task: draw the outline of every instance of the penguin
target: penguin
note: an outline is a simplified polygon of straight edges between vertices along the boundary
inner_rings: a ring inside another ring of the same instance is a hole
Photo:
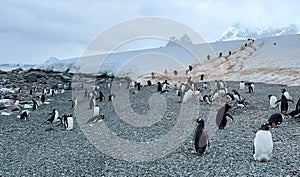
[[[30,88],[29,94],[32,95],[33,94],[33,90],[31,89]]]
[[[293,117],[294,118],[300,118],[300,97],[299,100],[297,102],[295,110],[289,113],[288,114],[288,115]]]
[[[59,114],[57,110],[55,109],[53,109],[51,113],[48,114],[51,116],[47,121],[47,122],[52,123],[57,122],[59,120],[58,116],[59,118]]]
[[[45,94],[42,94],[41,97],[41,101],[44,105],[44,103],[46,99]]]
[[[278,102],[277,101],[277,100],[276,96],[272,95],[268,95],[270,108],[275,108],[279,105],[274,103]]]
[[[204,101],[210,104],[212,103],[211,99],[211,95],[204,95],[203,98]]]
[[[226,104],[219,108],[219,109],[217,113],[216,119],[216,123],[219,129],[224,129],[227,123],[227,116],[231,118],[233,121],[233,117],[232,116],[228,114],[228,112],[231,108],[231,107],[228,103],[224,103]]]
[[[32,110],[36,110],[40,107],[39,106],[36,100],[32,100],[33,106],[32,105]]]
[[[276,127],[282,123],[283,119],[283,118],[282,114],[278,113],[273,113],[275,114],[272,114],[268,120],[269,125],[273,128]]]
[[[290,95],[289,92],[285,91],[287,90],[285,89],[280,90],[282,91],[282,95],[283,93],[288,100],[292,100]]]
[[[275,104],[279,103],[280,101],[280,109],[282,114],[287,114],[288,108],[288,101],[293,102],[292,100],[288,100],[285,96],[286,95],[282,94],[281,99],[276,101]]]
[[[235,99],[234,95],[230,93],[226,93],[227,98],[231,101],[234,101]]]
[[[92,123],[96,123],[104,120],[105,118],[106,117],[102,114],[94,116],[87,121],[86,124]]]
[[[139,92],[141,89],[141,83],[139,83],[141,82],[137,83],[137,88]]]
[[[115,96],[115,94],[110,94],[109,97],[109,101],[113,101],[113,100]]]
[[[103,93],[101,92],[103,91],[99,91],[99,97],[95,100],[99,100],[101,103],[104,99],[105,101],[105,97]]]
[[[191,65],[187,66],[189,67],[189,71],[192,71],[193,67]]]
[[[99,115],[100,111],[99,105],[96,105],[93,110],[92,118],[93,117]]]
[[[20,119],[24,121],[28,120],[28,114],[29,112],[25,110],[23,111],[22,111],[20,116],[19,117]]]
[[[167,92],[168,92],[167,87],[169,84],[166,79],[162,84],[162,93]]]
[[[205,76],[203,73],[200,75],[200,80],[203,81]]]
[[[239,86],[240,90],[244,90],[245,89],[245,85],[244,81],[240,81],[240,82]]]
[[[149,79],[147,82],[148,87],[149,86],[153,85],[152,84],[152,83]]]
[[[232,90],[234,94],[233,95],[235,99],[235,100],[240,101],[242,100],[240,95],[236,90]]]
[[[70,113],[70,115],[66,115],[66,113],[63,117],[63,124],[65,128],[65,130],[69,130],[68,131],[73,129],[74,127],[74,122],[73,117]]]
[[[198,123],[198,125],[195,131],[194,136],[194,144],[195,150],[198,156],[202,156],[205,153],[207,145],[209,145],[209,139],[207,133],[205,129],[205,125],[203,119],[199,118],[200,119],[193,120]]]
[[[157,89],[158,92],[161,92],[162,90],[162,85],[159,81],[157,84],[158,84]]]
[[[249,82],[244,84],[247,86],[248,86],[248,93],[253,93],[254,91],[254,87],[255,87],[253,83]]]
[[[219,97],[219,94],[217,89],[216,89],[213,94],[211,100],[214,101]]]
[[[203,84],[203,88],[206,89],[208,88],[207,82],[204,82]]]
[[[76,97],[72,100],[68,100],[72,102],[71,107],[71,109],[74,109],[77,105],[78,101]]]
[[[256,133],[254,140],[253,149],[253,156],[257,163],[258,162],[268,162],[270,159],[273,148],[273,143],[272,136],[269,130],[270,126],[268,123],[264,123],[261,127]]]
[[[300,110],[295,110],[289,113],[287,114],[290,116],[294,118],[300,118]]]
[[[87,90],[85,88],[84,96],[85,98],[88,97],[88,93],[89,94]]]

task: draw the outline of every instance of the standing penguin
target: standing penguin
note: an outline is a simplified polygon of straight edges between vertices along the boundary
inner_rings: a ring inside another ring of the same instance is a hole
[[[98,105],[96,105],[93,110],[93,112],[92,117],[96,116],[100,114],[100,109]]]
[[[105,97],[103,93],[101,92],[103,91],[99,91],[99,97],[95,100],[99,100],[101,103],[105,98]]]
[[[141,89],[141,83],[139,83],[141,82],[137,83],[137,88],[139,92]]]
[[[266,123],[261,126],[261,127],[257,132],[254,139],[253,150],[253,156],[257,163],[258,162],[268,162],[270,159],[273,148],[273,145],[272,136],[269,130],[270,126],[270,125]]]
[[[283,93],[288,100],[292,100],[290,95],[289,92],[285,91],[287,90],[285,89],[280,90],[282,91],[282,95]]]
[[[89,109],[93,109],[94,108],[96,104],[96,100],[95,100],[94,96],[92,96],[89,103]]]
[[[282,123],[283,119],[283,118],[282,114],[278,113],[273,113],[275,114],[272,114],[268,120],[269,125],[272,127],[276,127]]]
[[[207,144],[208,145],[209,145],[209,141],[207,133],[204,127],[204,123],[203,119],[199,118],[200,119],[193,120],[198,123],[198,125],[195,131],[194,138],[194,145],[196,152],[198,156],[202,156],[205,152]]]
[[[148,87],[149,86],[153,85],[152,84],[152,83],[149,79],[147,82]]]
[[[275,108],[279,105],[277,103],[276,105],[277,100],[276,96],[272,95],[268,95],[269,100],[270,108]]]
[[[110,94],[109,97],[109,101],[113,101],[113,100],[115,96],[115,94]]]
[[[45,94],[42,94],[41,97],[41,101],[44,105],[44,103],[46,99]]]
[[[283,93],[281,99],[275,102],[276,105],[279,101],[280,103],[281,113],[286,114],[287,114],[288,108],[288,101],[293,102],[292,100],[288,100],[285,96]]]
[[[51,113],[48,114],[51,116],[47,121],[50,123],[53,123],[58,121],[60,119],[58,118],[59,114],[58,111],[55,109],[53,109]]]
[[[248,86],[248,93],[253,93],[254,91],[254,84],[250,82],[244,84],[247,86]]]
[[[244,81],[240,81],[239,88],[240,86],[240,90],[244,90],[245,89],[245,85]]]
[[[159,82],[158,81],[157,91],[160,92],[162,91],[162,84]]]
[[[33,105],[32,108],[33,110],[37,110],[39,107],[39,106],[36,100],[32,100]]]
[[[63,117],[63,124],[65,128],[65,130],[72,130],[74,127],[74,123],[73,116],[71,115],[66,115],[66,113]]]
[[[227,123],[227,116],[231,118],[233,121],[233,117],[232,116],[228,114],[228,112],[231,108],[231,107],[227,102],[225,105],[220,108],[219,109],[217,113],[216,119],[216,123],[219,129],[224,129]]]

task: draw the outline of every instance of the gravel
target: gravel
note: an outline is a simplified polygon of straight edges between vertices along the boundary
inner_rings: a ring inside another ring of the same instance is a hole
[[[146,143],[159,139],[168,133],[177,123],[181,105],[174,91],[161,94],[166,100],[167,110],[159,121],[152,123],[151,126],[135,127],[120,118],[114,108],[114,102],[108,102],[108,96],[111,90],[102,84],[101,89],[107,99],[98,103],[106,118],[103,122],[100,122],[93,126],[82,126],[83,118],[71,110],[71,102],[67,101],[75,96],[79,97],[78,110],[85,110],[89,116],[88,101],[83,97],[84,90],[73,91],[68,90],[62,95],[51,98],[50,105],[42,105],[39,110],[30,112],[28,121],[24,122],[17,118],[18,112],[8,116],[0,116],[0,160],[0,176],[286,176],[299,175],[300,167],[299,159],[300,151],[298,144],[300,139],[299,120],[286,117],[280,127],[271,129],[274,145],[272,156],[270,162],[264,163],[255,162],[252,155],[252,149],[255,132],[268,118],[273,113],[278,112],[278,109],[270,109],[267,94],[274,94],[279,98],[282,88],[286,88],[293,97],[296,102],[300,96],[299,87],[289,87],[281,85],[272,85],[261,83],[256,83],[254,93],[248,94],[246,90],[240,91],[238,82],[226,82],[230,91],[235,88],[247,102],[247,108],[233,108],[229,112],[235,120],[228,119],[228,123],[224,130],[208,130],[210,140],[210,144],[205,155],[200,157],[196,155],[192,142],[194,129],[197,125],[192,122],[193,118],[201,117],[207,121],[210,111],[215,112],[215,108],[203,102],[190,101],[196,103],[199,114],[189,118],[192,128],[186,131],[190,132],[185,141],[169,153],[157,159],[149,161],[134,162],[113,158],[102,151],[86,135],[86,128],[91,130],[99,126],[105,125],[116,135],[124,140],[136,143]],[[151,109],[149,102],[151,95],[156,94],[156,86],[144,86],[140,92],[132,88],[129,93],[130,105],[137,114],[146,115]],[[49,118],[48,114],[54,108],[58,109],[61,116],[65,113],[75,115],[75,121],[74,130],[66,131],[59,123],[49,124],[45,121]],[[296,103],[290,103],[290,110],[294,110]],[[202,94],[210,93],[205,90]],[[170,141],[177,141],[171,137]],[[151,152],[156,150],[150,148]],[[120,152],[125,154],[128,152]]]

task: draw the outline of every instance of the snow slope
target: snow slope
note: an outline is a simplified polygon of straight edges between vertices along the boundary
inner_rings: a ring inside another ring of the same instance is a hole
[[[69,68],[74,72],[105,71],[112,72],[118,75],[126,75],[138,80],[146,80],[150,78],[150,73],[154,72],[158,75],[157,80],[167,78],[174,81],[184,81],[191,76],[193,80],[198,81],[200,73],[206,74],[206,79],[211,80],[219,79],[241,81],[239,80],[249,81],[293,85],[300,85],[300,34],[282,36],[258,39],[254,41],[243,40],[218,42],[208,44],[197,44],[188,46],[188,50],[180,46],[175,45],[151,49],[114,53],[107,55],[102,55],[62,60],[37,66],[36,68],[58,70],[63,71]],[[187,76],[185,72],[189,64],[193,66],[193,70]],[[173,73],[174,69],[180,73],[176,76]],[[228,53],[229,49],[232,53],[230,57]],[[222,52],[222,57],[218,57],[220,52]],[[207,61],[207,55],[210,55],[210,59]],[[93,69],[88,68],[93,66]]]

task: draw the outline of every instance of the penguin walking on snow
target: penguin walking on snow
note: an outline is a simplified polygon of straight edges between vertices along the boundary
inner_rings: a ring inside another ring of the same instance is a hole
[[[283,118],[282,114],[278,113],[273,113],[275,114],[272,114],[268,120],[269,125],[272,127],[276,127],[282,123],[283,119]]]
[[[194,145],[196,152],[198,156],[202,156],[205,152],[207,145],[209,145],[209,141],[207,133],[204,127],[204,123],[203,119],[199,118],[200,119],[193,120],[198,123],[198,125],[195,131],[194,138]]]
[[[33,105],[32,108],[33,110],[37,110],[39,107],[39,106],[36,100],[32,100]]]
[[[63,123],[65,130],[72,130],[74,127],[74,122],[73,117],[70,113],[70,115],[65,114],[63,117]]]
[[[227,102],[225,105],[220,108],[219,109],[217,113],[216,119],[216,123],[219,129],[224,129],[227,124],[227,116],[231,118],[233,120],[234,120],[232,116],[228,114],[228,112],[231,108],[231,107]]]
[[[253,156],[257,163],[258,162],[268,162],[270,159],[273,148],[273,143],[272,136],[269,130],[270,126],[270,125],[266,123],[261,126],[261,127],[257,132],[254,139],[253,150]]]

